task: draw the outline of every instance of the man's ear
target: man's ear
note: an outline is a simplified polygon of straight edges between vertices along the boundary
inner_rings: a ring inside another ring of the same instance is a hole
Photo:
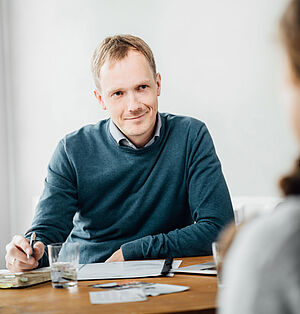
[[[157,96],[160,96],[161,90],[161,77],[160,73],[157,73],[156,76],[157,93]]]
[[[96,98],[101,105],[104,110],[107,110],[107,108],[104,103],[101,95],[97,90],[94,90],[94,94]]]

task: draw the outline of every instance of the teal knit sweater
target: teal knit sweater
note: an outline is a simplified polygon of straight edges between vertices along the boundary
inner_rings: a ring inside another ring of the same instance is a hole
[[[136,150],[132,148],[119,145],[109,132],[109,120],[104,120],[95,125],[88,125],[66,136],[58,145],[49,165],[44,191],[40,199],[31,229],[26,234],[27,238],[35,230],[38,239],[46,245],[54,242],[75,241],[80,243],[80,263],[103,262],[121,247],[125,260],[204,255],[211,253],[211,244],[216,238],[222,227],[234,218],[228,191],[212,141],[205,124],[195,119],[160,113],[162,122],[160,137],[150,146]],[[48,265],[47,250],[40,262],[40,266]]]

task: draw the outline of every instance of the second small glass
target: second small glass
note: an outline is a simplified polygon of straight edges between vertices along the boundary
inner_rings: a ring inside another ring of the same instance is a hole
[[[221,288],[223,287],[222,280],[222,267],[223,261],[220,252],[219,243],[217,242],[213,242],[212,245],[212,249],[214,261],[215,265],[216,265],[217,273],[218,287]]]

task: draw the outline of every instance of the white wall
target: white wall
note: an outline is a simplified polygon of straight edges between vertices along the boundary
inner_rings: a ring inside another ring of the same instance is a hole
[[[131,33],[142,37],[153,49],[159,70],[162,75],[162,95],[160,99],[160,111],[194,116],[206,122],[213,136],[229,187],[232,195],[277,196],[278,192],[276,181],[280,174],[287,170],[297,152],[279,96],[281,71],[279,46],[276,34],[277,21],[287,0],[228,0],[224,1],[208,0],[127,0],[6,0],[8,9],[7,16],[8,23],[10,84],[11,130],[9,134],[14,157],[11,161],[11,167],[14,171],[11,187],[12,195],[12,234],[24,232],[30,224],[32,216],[32,199],[41,192],[47,164],[58,141],[67,133],[89,123],[93,123],[107,117],[93,97],[93,84],[90,72],[90,59],[94,48],[105,36],[117,33]]]
[[[5,246],[8,242],[10,238],[10,216],[9,211],[10,207],[9,200],[9,173],[8,169],[9,165],[8,160],[8,147],[7,118],[8,116],[6,103],[7,105],[6,88],[7,86],[5,78],[6,77],[5,58],[4,60],[5,50],[4,42],[5,26],[4,21],[5,21],[3,13],[4,7],[0,1],[0,205],[0,264],[0,268],[4,267]]]

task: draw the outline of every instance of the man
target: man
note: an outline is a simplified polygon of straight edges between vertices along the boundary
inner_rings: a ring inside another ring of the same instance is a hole
[[[25,236],[15,236],[7,246],[6,264],[11,271],[19,271],[47,265],[48,261],[45,245],[55,242],[76,241],[80,243],[80,263],[123,261],[134,259],[161,258],[169,256],[177,257],[210,254],[212,243],[223,226],[233,219],[232,207],[228,191],[212,141],[205,125],[196,119],[158,113],[158,99],[161,87],[161,76],[157,72],[152,52],[144,40],[130,35],[118,35],[105,39],[95,51],[92,66],[96,86],[95,95],[104,110],[108,110],[111,119],[104,120],[95,125],[86,126],[66,136],[59,144],[50,162],[44,188],[32,226]],[[38,239],[32,252],[27,240],[34,230]],[[28,260],[25,253],[33,254]]]

